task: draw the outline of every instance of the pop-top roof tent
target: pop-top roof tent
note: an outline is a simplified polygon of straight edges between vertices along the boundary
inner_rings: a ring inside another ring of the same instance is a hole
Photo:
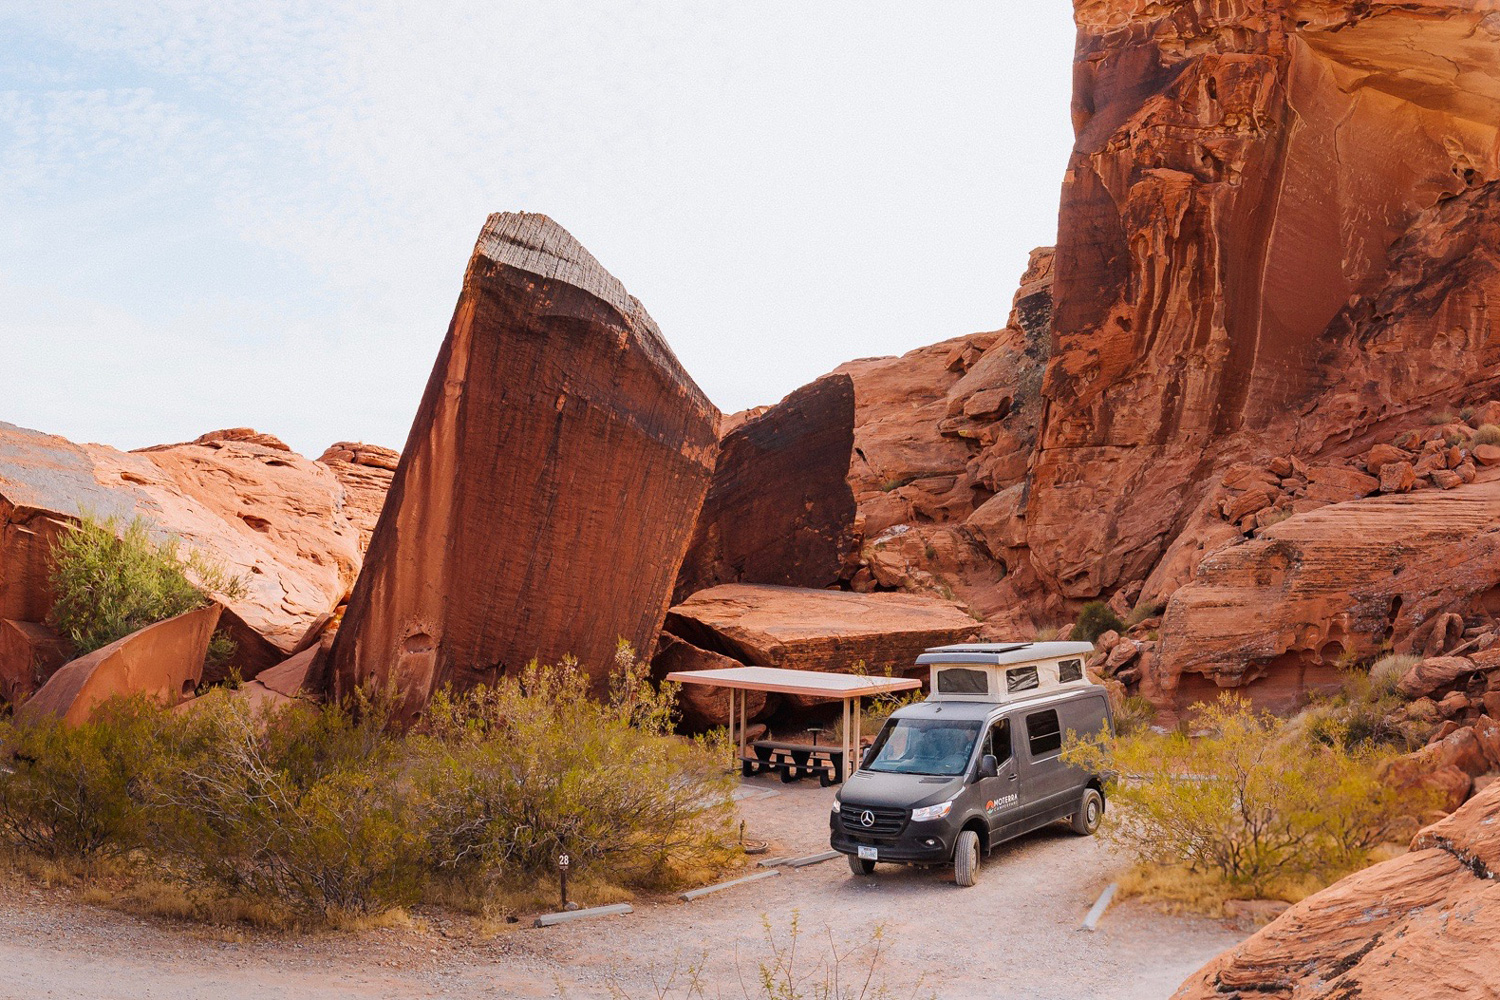
[[[918,657],[917,664],[931,667],[930,701],[976,701],[1002,704],[1035,697],[1066,689],[1092,686],[1084,669],[1084,659],[1094,651],[1091,643],[1054,641],[1004,644],[968,644],[931,648]]]

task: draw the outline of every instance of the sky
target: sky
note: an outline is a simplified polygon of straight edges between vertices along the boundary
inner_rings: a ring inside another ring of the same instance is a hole
[[[1058,194],[1070,145],[1071,4],[1014,0],[883,0],[366,2],[257,0],[0,0],[0,420],[125,449],[190,439],[210,429],[251,425],[314,457],[337,439],[401,446],[456,302],[466,261],[488,212],[524,210],[550,214],[641,299],[694,379],[725,412],[773,401],[851,358],[896,354],[957,335],[1003,326],[1030,248],[1055,241]]]

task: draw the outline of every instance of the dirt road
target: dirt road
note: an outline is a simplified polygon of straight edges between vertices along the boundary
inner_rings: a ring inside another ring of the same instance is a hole
[[[1120,865],[1101,845],[1057,827],[1002,847],[986,863],[977,886],[959,890],[948,872],[882,867],[874,879],[852,879],[840,858],[692,902],[638,902],[633,914],[538,931],[522,925],[484,942],[435,922],[423,931],[393,930],[292,939],[257,936],[243,942],[217,940],[213,933],[63,902],[37,889],[0,901],[0,998],[319,1000],[446,997],[606,997],[654,997],[674,966],[702,963],[709,996],[741,997],[739,979],[753,985],[758,964],[768,958],[762,918],[783,938],[795,913],[802,929],[798,966],[808,973],[828,951],[829,932],[841,950],[865,942],[876,924],[884,924],[885,956],[879,974],[903,997],[921,978],[921,996],[1007,1000],[1163,1000],[1192,970],[1245,935],[1213,921],[1169,917],[1130,902],[1111,908],[1095,934],[1076,929],[1090,906]],[[824,849],[831,791],[809,785],[785,786],[758,778],[745,781],[741,806],[751,837],[773,840],[773,854],[810,853]]]

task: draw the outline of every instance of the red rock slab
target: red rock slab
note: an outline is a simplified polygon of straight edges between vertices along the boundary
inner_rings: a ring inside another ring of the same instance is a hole
[[[673,607],[667,617],[666,630],[700,648],[723,654],[744,664],[833,672],[854,672],[860,663],[864,672],[878,675],[890,670],[898,674],[916,673],[915,658],[928,647],[964,641],[976,633],[980,625],[957,604],[933,597],[899,593],[859,593],[737,584],[710,588]]]
[[[1157,661],[1158,688],[1148,695],[1165,706],[1204,698],[1203,684],[1180,686],[1184,677],[1198,674],[1216,687],[1283,689],[1289,709],[1312,687],[1338,683],[1336,663],[1347,654],[1372,657],[1387,641],[1405,649],[1424,624],[1500,586],[1500,537],[1491,529],[1500,517],[1500,482],[1488,481],[1446,490],[1386,495],[1326,506],[1290,518],[1264,530],[1259,538],[1219,549],[1204,558],[1192,583],[1176,591],[1167,607]]]
[[[1180,987],[1172,1000],[1260,1000],[1266,996],[1294,1000],[1346,998],[1365,1000],[1444,1000],[1500,996],[1500,966],[1495,961],[1493,942],[1500,933],[1500,885],[1491,873],[1497,857],[1495,830],[1500,828],[1500,785],[1492,785],[1450,816],[1417,834],[1410,854],[1367,868],[1298,903],[1240,945],[1215,958]]]
[[[437,687],[449,683],[461,690],[537,660],[554,663],[571,654],[602,684],[622,636],[644,657],[653,647],[714,468],[717,412],[682,368],[645,310],[577,241],[545,215],[496,214],[487,221],[470,261],[463,288],[330,656],[335,693],[346,695],[363,683],[392,684],[404,694],[406,716],[414,715]]]
[[[170,707],[192,696],[200,680],[208,644],[221,612],[218,605],[211,605],[144,628],[61,667],[17,712],[18,721],[54,716],[75,725],[88,721],[97,706],[112,698],[144,694]]]
[[[731,699],[728,689],[699,684],[685,683],[680,685],[678,701],[684,729],[694,733],[730,724]],[[662,633],[656,654],[651,661],[652,674],[659,679],[672,672],[723,669],[744,666],[741,662],[724,655],[700,649],[670,633]],[[741,694],[745,696],[745,716],[748,721],[758,721],[770,715],[778,703],[777,697],[765,692],[743,691],[735,695],[736,709]]]
[[[853,382],[847,375],[830,375],[804,386],[762,414],[739,425],[721,440],[714,477],[677,579],[673,600],[680,601],[696,591],[724,583],[746,582],[822,588],[838,582],[855,548],[855,499],[847,478],[853,443],[855,400]]]
[[[47,681],[57,669],[73,658],[73,649],[70,643],[45,624],[0,619],[0,701],[14,705],[28,697]]]
[[[263,671],[256,679],[257,683],[272,691],[289,698],[298,697],[314,690],[320,651],[317,646],[312,646],[276,666]]]

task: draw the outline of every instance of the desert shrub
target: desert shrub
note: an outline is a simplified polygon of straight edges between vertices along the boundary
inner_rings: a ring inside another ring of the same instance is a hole
[[[1371,849],[1432,804],[1426,792],[1391,789],[1378,780],[1379,767],[1394,754],[1373,748],[1350,749],[1346,741],[1319,743],[1285,721],[1253,710],[1244,702],[1227,695],[1211,706],[1198,706],[1197,723],[1204,735],[1142,733],[1071,740],[1064,757],[1071,762],[1117,774],[1109,792],[1114,804],[1105,834],[1142,864],[1164,866],[1180,865],[1236,890],[1266,894],[1280,885],[1314,879],[1330,880],[1365,865]]]
[[[1156,717],[1156,706],[1147,698],[1137,695],[1125,697],[1122,707],[1114,715],[1115,731],[1121,735],[1133,735],[1147,731]]]
[[[24,725],[0,722],[0,838],[6,845],[53,860],[90,861],[101,857],[121,855],[140,845],[146,835],[144,799],[154,773],[171,762],[171,734],[158,708],[143,700],[112,702],[84,725],[70,726],[51,716]]]
[[[211,593],[232,599],[243,594],[244,582],[226,571],[223,565],[195,550],[183,561],[178,558],[179,541],[175,536],[153,539],[149,523],[139,517],[122,526],[116,517],[99,520],[85,513],[78,524],[63,534],[54,546],[51,582],[56,598],[50,621],[83,654],[102,647],[144,627],[206,605]]]
[[[441,692],[431,703],[421,735],[426,763],[424,781],[432,824],[431,837],[439,868],[460,879],[512,885],[554,877],[558,856],[566,852],[579,876],[606,872],[615,884],[637,889],[671,885],[687,873],[725,861],[731,785],[720,758],[703,744],[666,736],[672,718],[671,692],[651,693],[643,673],[629,669],[633,657],[621,654],[607,703],[587,698],[588,679],[572,660],[557,666],[530,665],[518,675],[456,697]]]
[[[1124,630],[1126,626],[1116,613],[1103,601],[1093,601],[1084,605],[1080,612],[1072,633],[1073,638],[1081,641],[1094,642],[1104,633],[1111,630],[1119,632]]]
[[[1473,434],[1472,445],[1500,445],[1500,425],[1490,424],[1484,424]]]
[[[1388,654],[1374,661],[1368,672],[1369,684],[1373,692],[1380,694],[1389,694],[1395,692],[1397,684],[1410,669],[1421,662],[1421,657],[1409,654]]]
[[[1134,607],[1124,624],[1129,628],[1150,618],[1159,616],[1164,613],[1166,605],[1160,601],[1143,601]]]
[[[423,882],[425,844],[420,797],[408,777],[400,737],[389,733],[387,703],[367,698],[358,712],[296,704],[260,717],[242,700],[214,697],[185,719],[180,760],[155,788],[151,812],[156,843],[183,869],[234,894],[272,900],[291,909],[331,917],[370,913],[416,900]]]

